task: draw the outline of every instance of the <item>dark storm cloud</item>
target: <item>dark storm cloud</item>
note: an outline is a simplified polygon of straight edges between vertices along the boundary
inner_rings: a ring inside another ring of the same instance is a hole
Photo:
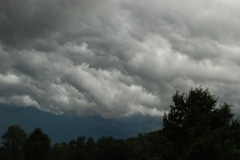
[[[100,1],[94,0],[71,0],[67,1],[61,0],[33,0],[13,1],[1,0],[0,5],[0,86],[1,90],[0,99],[1,103],[35,107],[39,109],[57,114],[98,115],[106,117],[119,117],[139,113],[146,115],[162,115],[168,108],[172,94],[177,90],[187,91],[191,87],[201,86],[209,88],[223,100],[235,104],[235,112],[239,106],[239,92],[240,62],[239,48],[240,20],[239,3],[234,1],[199,1],[189,2],[185,0],[176,1],[154,0],[147,1],[109,0]]]

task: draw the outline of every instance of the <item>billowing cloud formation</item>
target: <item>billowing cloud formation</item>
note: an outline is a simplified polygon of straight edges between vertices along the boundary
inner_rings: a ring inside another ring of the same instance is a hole
[[[148,1],[126,0],[105,0],[101,1],[93,0],[21,0],[1,0],[0,5],[0,103],[11,104],[27,107],[29,106],[57,114],[100,115],[104,117],[119,117],[139,113],[146,115],[158,116],[168,109],[172,94],[177,90],[187,91],[191,87],[201,86],[210,88],[210,91],[218,95],[220,99],[235,105],[234,112],[239,106],[240,87],[239,83],[240,73],[240,14],[239,9],[240,3],[232,0],[227,2],[219,0],[208,1],[202,0],[190,2],[186,0],[175,1],[169,0],[152,0]]]

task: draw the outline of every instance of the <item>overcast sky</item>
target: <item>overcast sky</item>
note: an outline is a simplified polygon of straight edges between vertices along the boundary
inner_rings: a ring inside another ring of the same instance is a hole
[[[139,114],[150,116],[160,116],[169,109],[172,95],[178,90],[186,92],[192,87],[198,87],[209,88],[210,92],[218,96],[221,102],[226,102],[234,105],[233,110],[237,113],[239,109],[240,97],[240,1],[234,0],[198,0],[192,1],[184,0],[57,0],[0,0],[0,103],[4,104],[15,105],[19,107],[32,107],[55,114],[67,114],[83,116],[90,115],[95,115],[110,119],[118,117],[124,117]]]

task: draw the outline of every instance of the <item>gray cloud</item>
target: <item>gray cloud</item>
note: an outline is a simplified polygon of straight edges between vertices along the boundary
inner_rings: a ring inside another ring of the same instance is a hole
[[[240,57],[239,52],[240,16],[239,7],[240,3],[233,1],[226,2],[222,1],[199,1],[189,2],[185,0],[176,1],[154,0],[147,1],[107,0],[102,1],[92,0],[52,0],[48,1],[42,0],[35,0],[13,1],[1,0],[0,5],[0,102],[28,107],[35,107],[41,110],[59,114],[98,115],[105,117],[116,117],[127,116],[137,113],[147,115],[158,116],[168,109],[172,94],[177,90],[187,91],[191,87],[201,86],[207,87],[223,101],[234,104],[235,113],[239,107],[239,99]]]

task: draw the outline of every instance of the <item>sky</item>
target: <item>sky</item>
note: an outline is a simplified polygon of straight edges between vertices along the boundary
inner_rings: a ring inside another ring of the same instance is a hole
[[[240,93],[240,2],[236,0],[198,0],[192,1],[184,0],[68,0],[0,0],[0,114],[4,115],[1,119],[0,133],[5,131],[7,125],[19,122],[28,130],[35,125],[27,125],[27,120],[45,128],[46,132],[51,132],[51,126],[57,126],[60,131],[72,126],[78,128],[88,125],[91,132],[86,129],[82,132],[76,129],[77,134],[85,133],[89,135],[96,135],[96,123],[100,122],[104,126],[110,126],[108,131],[100,129],[97,133],[102,134],[117,130],[114,124],[121,124],[119,130],[124,131],[125,135],[132,135],[139,131],[149,131],[161,127],[161,122],[157,121],[168,111],[172,95],[178,90],[186,93],[190,88],[200,87],[209,88],[210,92],[219,97],[220,103],[226,102],[233,105],[232,109],[236,116],[239,115]],[[115,136],[124,137],[122,132],[115,132]],[[57,125],[66,121],[67,125]],[[36,122],[41,120],[41,124]]]

